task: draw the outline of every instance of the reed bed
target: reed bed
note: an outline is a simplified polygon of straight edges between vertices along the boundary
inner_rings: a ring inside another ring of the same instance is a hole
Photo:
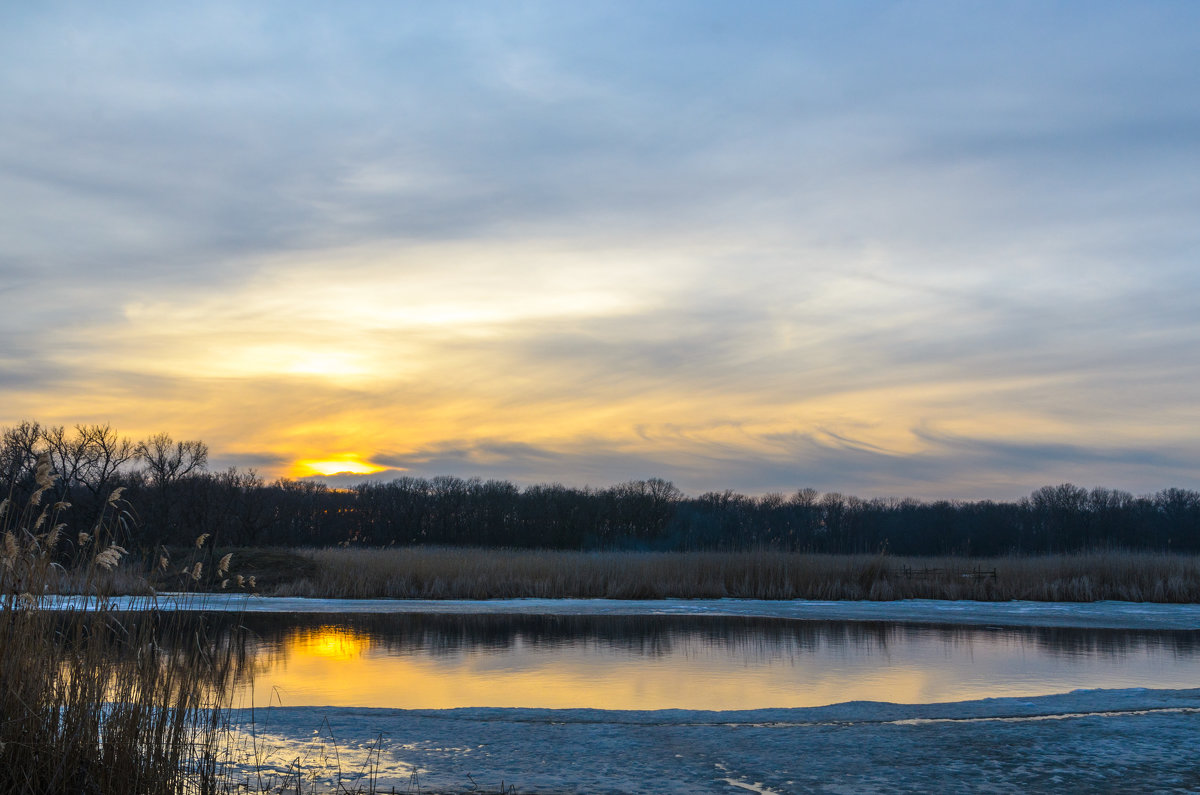
[[[916,598],[995,601],[1024,600],[1083,602],[1103,600],[1174,602],[1200,602],[1200,557],[1114,551],[1059,555],[991,558],[916,558],[881,555],[834,555],[773,552],[587,552],[426,547],[375,549],[342,547],[302,551],[316,566],[307,576],[273,585],[264,595],[342,598],[482,599],[489,598],[604,598],[625,599],[702,598],[894,600]]]
[[[109,497],[100,520],[85,532],[69,532],[63,519],[71,506],[62,502],[42,505],[56,478],[44,457],[36,471],[36,487],[23,506],[0,500],[0,792],[15,795],[71,792],[86,795],[214,794],[234,791],[239,783],[229,776],[219,756],[230,732],[228,695],[246,667],[245,646],[219,635],[199,616],[156,610],[148,598],[143,611],[118,612],[110,608],[109,593],[150,593],[144,577],[129,568],[125,550],[112,533],[133,519],[117,488]],[[49,610],[42,605],[45,593],[66,591],[84,595],[71,610]]]

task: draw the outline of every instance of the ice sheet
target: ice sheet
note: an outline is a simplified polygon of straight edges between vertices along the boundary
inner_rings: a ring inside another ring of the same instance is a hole
[[[514,785],[519,793],[672,793],[929,792],[1195,791],[1200,784],[1200,770],[1194,752],[1200,740],[1200,690],[1166,691],[1136,690],[1090,690],[1031,699],[990,699],[949,704],[914,705],[856,702],[818,708],[729,712],[482,709],[427,711],[331,708],[279,708],[239,714],[241,746],[229,750],[255,776],[293,792],[297,771],[321,791],[371,780],[384,792],[463,792]]]

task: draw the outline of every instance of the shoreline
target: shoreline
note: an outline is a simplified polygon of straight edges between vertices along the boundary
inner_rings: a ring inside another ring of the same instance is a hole
[[[490,599],[478,600],[358,599],[251,596],[246,594],[162,593],[152,596],[100,597],[109,609],[126,612],[154,609],[173,611],[335,614],[432,614],[606,616],[694,616],[737,617],[805,621],[843,621],[941,625],[1135,630],[1200,631],[1200,604],[1107,601],[1089,602],[980,601],[916,599],[885,601],[845,600],[667,599],[643,600],[593,599]],[[53,610],[83,607],[98,597],[45,596],[40,607]]]

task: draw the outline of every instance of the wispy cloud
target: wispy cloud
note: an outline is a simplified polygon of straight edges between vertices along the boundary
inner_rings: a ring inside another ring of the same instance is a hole
[[[209,440],[218,465],[249,463],[282,475],[298,460],[352,454],[409,471],[606,482],[661,473],[688,488],[786,489],[791,484],[865,492],[1003,496],[1041,482],[1092,477],[1119,486],[1200,485],[1187,460],[1200,451],[1196,250],[1200,247],[1199,145],[1197,11],[1189,4],[990,5],[766,4],[745,13],[695,4],[460,6],[219,4],[189,10],[133,3],[103,9],[55,4],[11,12],[0,41],[0,213],[0,420],[111,421],[137,434],[164,429]]]

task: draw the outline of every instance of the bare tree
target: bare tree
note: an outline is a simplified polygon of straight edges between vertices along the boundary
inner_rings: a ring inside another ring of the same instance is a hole
[[[32,477],[35,467],[41,439],[42,427],[38,422],[23,421],[16,426],[5,428],[0,433],[0,488],[4,488],[0,498],[11,495],[19,484]]]
[[[810,509],[815,506],[820,495],[818,491],[812,488],[799,488],[791,497],[791,503],[796,506],[801,508]]]
[[[56,486],[60,498],[65,498],[72,488],[80,482],[82,473],[86,469],[89,457],[86,442],[78,432],[71,434],[67,432],[64,426],[49,426],[43,428],[40,435],[40,441],[45,452],[49,455],[52,467],[59,476]]]
[[[76,425],[76,430],[82,439],[88,452],[88,458],[84,469],[80,476],[82,485],[96,497],[107,496],[111,483],[122,466],[134,459],[137,454],[137,448],[128,437],[121,437],[107,424]]]
[[[138,443],[135,452],[136,456],[144,463],[153,482],[160,486],[168,485],[189,474],[202,471],[207,467],[208,449],[207,444],[197,440],[175,442],[168,433],[160,433]]]

